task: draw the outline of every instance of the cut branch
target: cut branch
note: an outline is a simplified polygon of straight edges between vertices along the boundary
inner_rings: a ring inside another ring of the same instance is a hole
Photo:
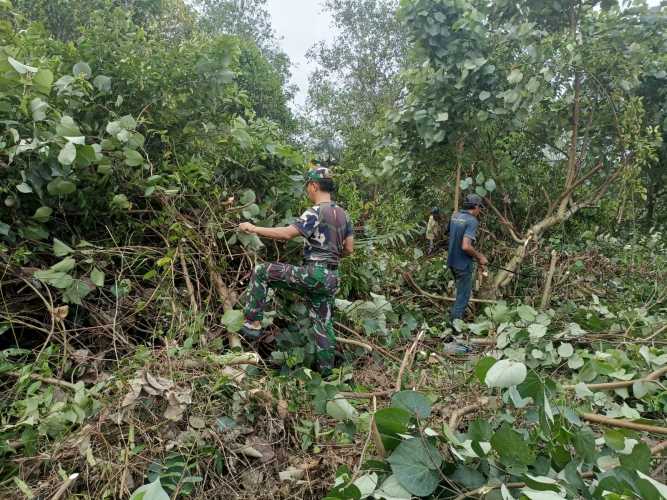
[[[659,434],[667,434],[667,428],[663,427],[644,424],[640,424],[625,420],[616,419],[591,413],[585,413],[581,415],[583,419],[589,422],[607,426],[631,429],[638,431]]]
[[[401,390],[402,383],[402,379],[405,369],[409,370],[412,365],[414,358],[418,345],[421,341],[424,335],[424,331],[422,329],[418,334],[410,347],[406,351],[400,366],[396,381],[395,387],[395,391],[398,392]]]
[[[27,375],[33,380],[39,381],[50,385],[54,385],[69,389],[75,391],[77,390],[77,385],[69,382],[54,378],[50,377],[44,377],[34,373]],[[18,372],[5,372],[5,374],[9,375],[16,378],[20,378],[24,375]]]
[[[550,266],[548,272],[544,290],[541,301],[540,305],[540,309],[544,310],[549,304],[551,293],[552,283],[558,259],[558,255],[556,251],[552,249],[551,256]]]
[[[667,366],[664,366],[643,378],[625,381],[619,381],[603,383],[587,384],[586,387],[592,391],[596,390],[600,391],[605,390],[612,390],[629,387],[638,382],[654,382],[660,379],[663,375],[667,374]],[[572,390],[576,388],[576,385],[567,385],[563,387],[568,390]]]
[[[463,416],[474,411],[486,406],[489,404],[489,399],[486,397],[480,397],[477,401],[455,411],[450,415],[449,424],[449,428],[452,430],[456,430]]]
[[[421,295],[428,298],[435,300],[441,301],[454,302],[455,298],[433,294],[425,291],[417,285],[410,273],[406,271],[403,275],[405,279],[411,287]],[[498,302],[496,300],[480,299],[471,298],[470,302],[478,303],[495,304]]]

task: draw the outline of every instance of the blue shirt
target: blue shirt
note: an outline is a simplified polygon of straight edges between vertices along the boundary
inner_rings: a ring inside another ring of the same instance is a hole
[[[477,228],[479,223],[476,217],[475,217],[466,210],[462,210],[455,213],[451,218],[449,226],[449,238],[448,257],[447,266],[459,270],[469,270],[472,266],[473,258],[463,251],[462,245],[464,236],[475,242]]]

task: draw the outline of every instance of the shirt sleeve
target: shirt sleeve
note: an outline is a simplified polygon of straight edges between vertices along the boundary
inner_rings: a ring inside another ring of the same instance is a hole
[[[311,237],[318,223],[318,213],[313,209],[311,208],[307,210],[298,218],[292,224],[299,232],[306,239]]]
[[[470,239],[474,241],[476,240],[476,234],[478,226],[479,223],[477,219],[472,219],[467,222],[466,227],[465,229],[464,236],[464,237],[468,237]]]

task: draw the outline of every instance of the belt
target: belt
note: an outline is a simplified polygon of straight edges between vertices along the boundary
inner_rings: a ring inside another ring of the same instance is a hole
[[[317,265],[325,267],[329,270],[330,270],[334,271],[338,269],[338,264],[331,263],[327,262],[311,261],[304,261],[304,265]]]

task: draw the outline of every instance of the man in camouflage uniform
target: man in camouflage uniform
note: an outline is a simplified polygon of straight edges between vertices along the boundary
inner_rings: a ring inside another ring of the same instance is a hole
[[[303,264],[298,266],[276,262],[260,264],[255,268],[247,293],[247,301],[245,309],[245,323],[240,331],[247,339],[257,339],[261,334],[261,325],[269,288],[277,287],[288,288],[299,292],[307,299],[317,348],[317,365],[322,372],[329,372],[333,366],[335,343],[333,327],[333,316],[334,298],[339,286],[338,265],[341,258],[353,253],[353,236],[352,225],[346,211],[330,199],[335,188],[329,168],[317,167],[306,173],[306,193],[314,206],[308,209],[290,226],[277,228],[262,228],[246,222],[239,225],[239,230],[262,237],[280,240],[288,240],[301,236],[305,239]]]

